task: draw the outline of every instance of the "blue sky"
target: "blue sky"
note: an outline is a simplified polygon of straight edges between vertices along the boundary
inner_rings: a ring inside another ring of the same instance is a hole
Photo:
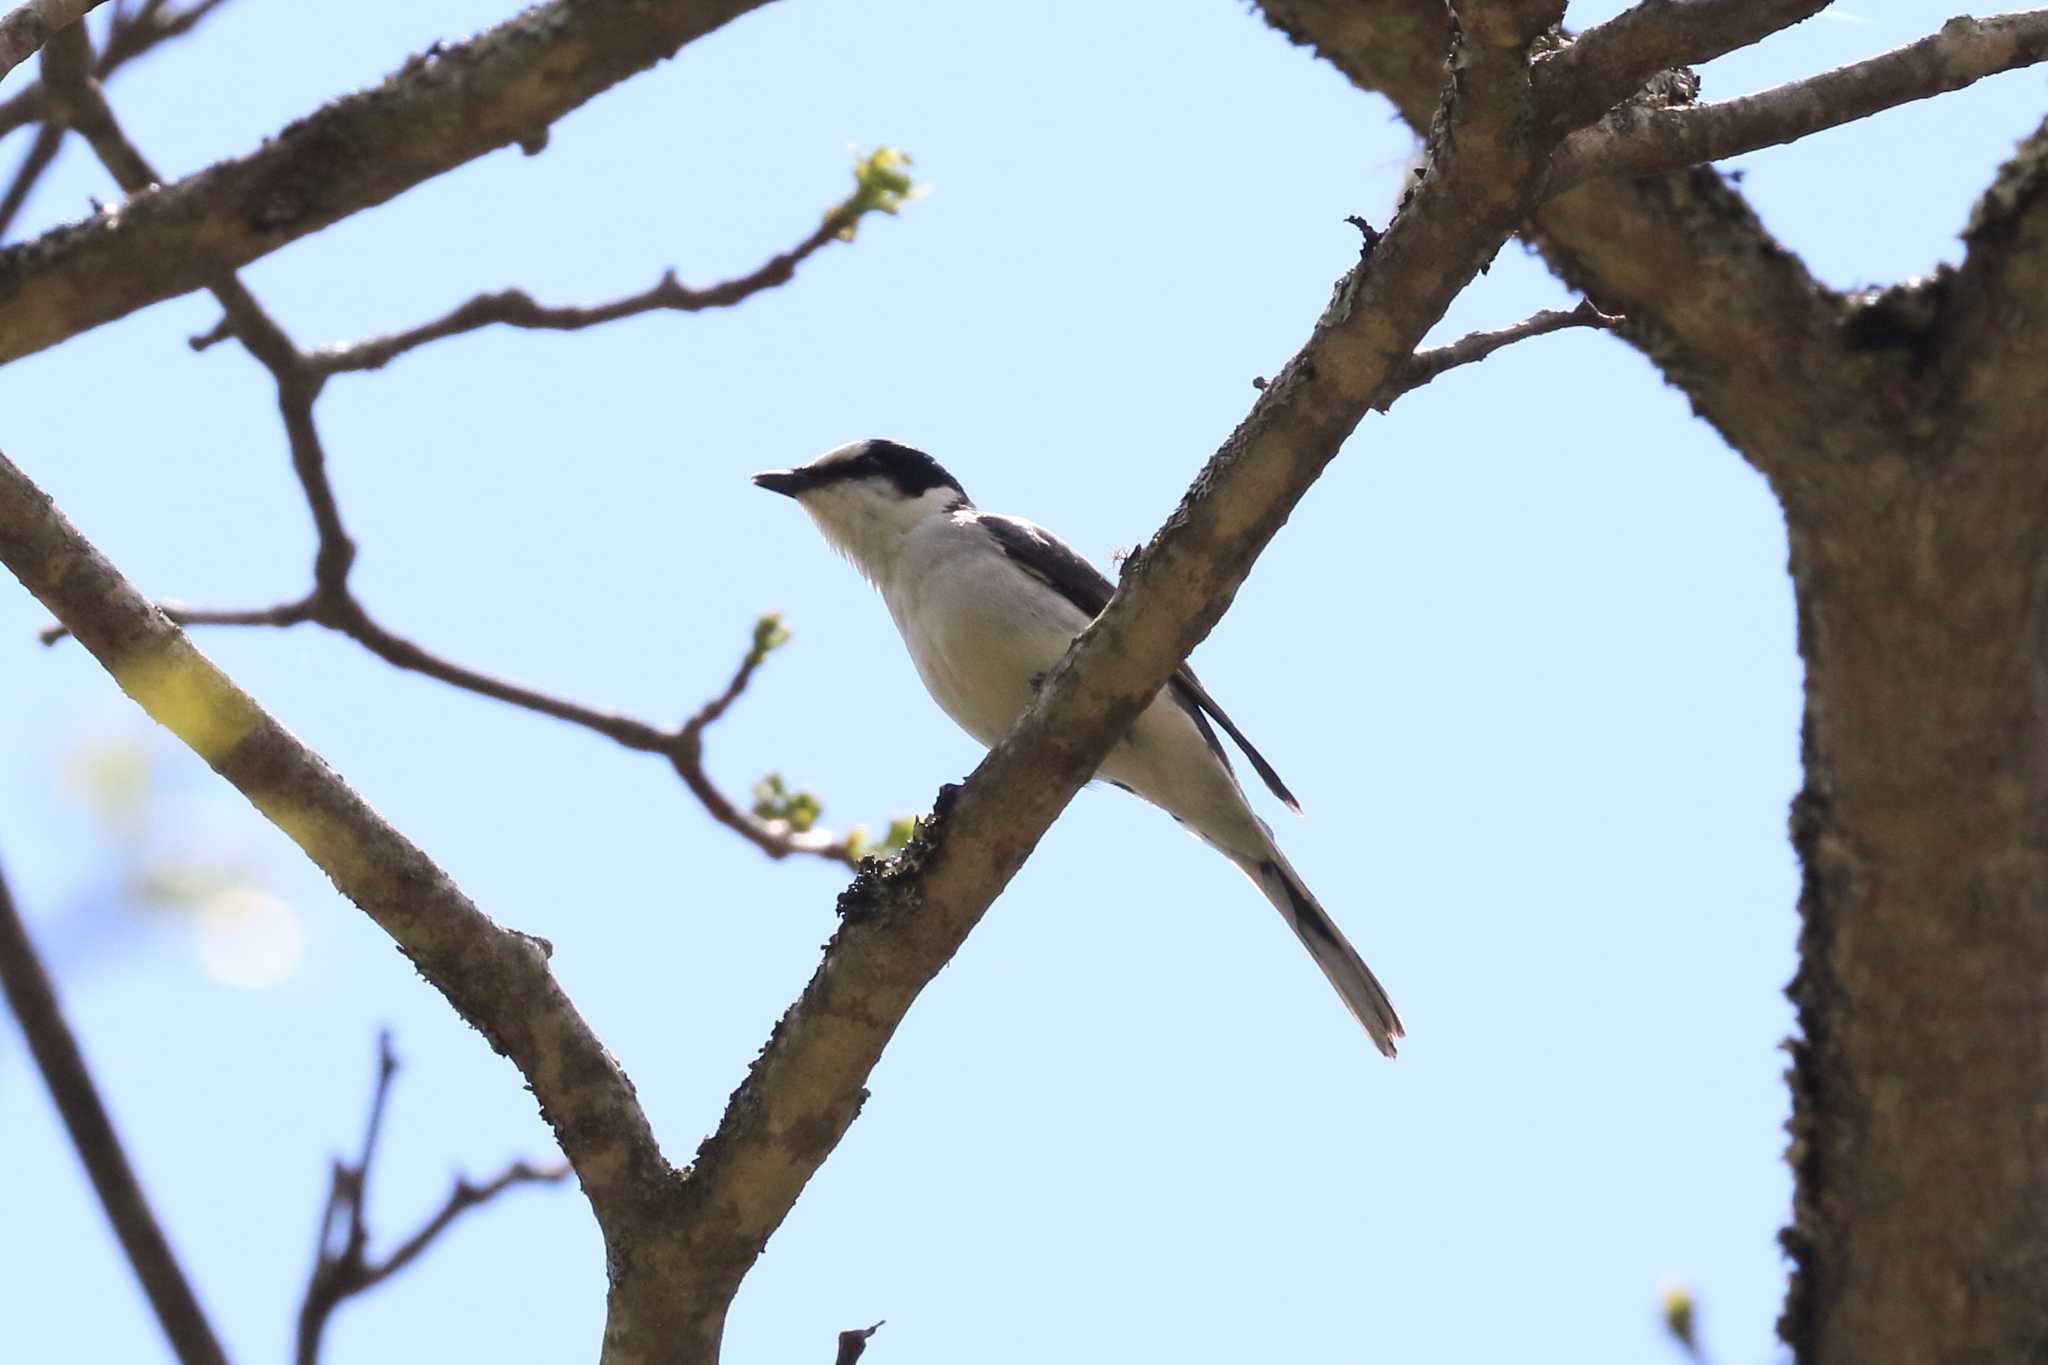
[[[1783,832],[1796,774],[1799,675],[1781,519],[1764,485],[1631,350],[1607,336],[1565,333],[1447,377],[1362,426],[1197,655],[1205,680],[1304,800],[1306,821],[1269,809],[1291,858],[1387,982],[1411,1030],[1400,1061],[1383,1064],[1251,886],[1159,815],[1113,791],[1086,791],[906,1023],[858,1122],[748,1280],[730,1319],[730,1359],[822,1359],[834,1331],[887,1318],[870,1360],[1656,1360],[1659,1289],[1690,1283],[1718,1361],[1772,1360],[1789,1180],[1780,1160],[1797,874]],[[833,825],[918,811],[978,755],[923,696],[876,599],[751,472],[884,433],[936,453],[984,506],[1043,520],[1100,561],[1146,537],[1308,329],[1357,246],[1346,214],[1385,220],[1414,143],[1391,114],[1233,4],[971,8],[782,4],[745,19],[569,117],[538,159],[502,152],[257,263],[243,277],[304,345],[394,329],[508,283],[561,302],[731,276],[800,238],[849,185],[852,148],[905,146],[932,193],[733,313],[645,317],[579,336],[484,332],[333,383],[320,410],[366,601],[387,624],[465,662],[664,722],[722,687],[759,612],[781,609],[795,635],[708,742],[711,770],[735,794],[771,768],[822,794]],[[0,588],[0,850],[155,1202],[236,1359],[284,1355],[331,1155],[356,1141],[380,1024],[405,1058],[371,1211],[386,1246],[436,1205],[452,1177],[551,1149],[519,1080],[271,828],[135,712],[80,650],[38,648],[39,607]],[[685,1160],[816,961],[843,871],[770,861],[704,817],[658,759],[389,669],[346,641],[311,632],[208,632],[201,645],[507,923],[553,940],[560,977],[628,1069],[672,1157]],[[216,311],[196,296],[167,303],[0,371],[5,448],[146,591],[212,605],[265,604],[303,590],[312,542],[263,372],[232,348],[186,349]],[[1888,283],[1953,259],[1972,197],[2043,108],[2041,75],[2025,72],[1738,163],[1764,219],[1832,285]],[[172,176],[246,149],[319,101],[505,15],[503,2],[234,3],[193,39],[122,75],[110,93],[139,143]],[[590,1359],[602,1324],[602,1251],[582,1199],[565,1188],[507,1196],[335,1323],[328,1359]],[[163,1349],[16,1038],[0,1035],[0,1276],[17,1357],[153,1360]],[[138,910],[122,879],[135,864],[221,866],[285,905],[301,939],[294,971],[263,990],[225,980],[187,916]],[[1940,25],[1945,7],[1859,3],[1704,72],[1716,99],[1893,47]],[[66,774],[107,745],[154,756],[155,792],[142,842],[116,840]],[[1445,320],[1445,335],[1571,300],[1514,246]],[[109,183],[75,154],[30,204],[30,230],[78,215]]]

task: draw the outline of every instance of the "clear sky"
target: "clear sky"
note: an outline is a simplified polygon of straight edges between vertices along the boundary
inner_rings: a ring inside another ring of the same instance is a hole
[[[1687,1282],[1722,1365],[1772,1361],[1790,1180],[1780,1160],[1797,874],[1783,832],[1796,772],[1800,677],[1780,515],[1762,482],[1620,341],[1566,333],[1447,377],[1362,426],[1196,656],[1206,682],[1302,797],[1306,821],[1268,809],[1293,860],[1388,984],[1411,1031],[1399,1062],[1383,1063],[1250,884],[1156,813],[1114,791],[1086,791],[904,1025],[864,1113],[746,1283],[730,1319],[729,1360],[824,1360],[836,1330],[888,1319],[870,1361],[1658,1360],[1660,1288]],[[1099,562],[1146,537],[1310,327],[1357,246],[1347,213],[1385,221],[1414,142],[1392,115],[1233,3],[947,7],[784,0],[572,114],[537,159],[503,151],[256,264],[244,277],[304,345],[411,325],[486,287],[575,302],[738,273],[801,237],[850,184],[852,148],[905,146],[932,193],[733,313],[647,317],[578,336],[494,331],[446,342],[332,386],[320,409],[367,603],[391,626],[461,660],[656,721],[674,721],[723,685],[761,611],[781,609],[795,635],[709,740],[710,768],[735,794],[771,768],[820,793],[835,826],[921,810],[979,755],[923,696],[878,602],[795,510],[746,480],[857,436],[891,435],[937,454],[982,505],[1049,523]],[[552,1148],[520,1080],[272,828],[132,708],[81,650],[36,646],[42,611],[10,582],[0,589],[0,851],[160,1213],[237,1360],[284,1358],[331,1155],[356,1142],[381,1023],[405,1057],[372,1210],[387,1247],[469,1173]],[[817,959],[845,872],[813,861],[776,864],[704,817],[659,759],[390,669],[345,640],[305,631],[204,633],[201,645],[508,924],[553,940],[557,973],[632,1075],[671,1156],[685,1161]],[[189,296],[0,370],[3,446],[147,592],[213,605],[266,604],[304,589],[312,541],[263,372],[231,347],[189,352],[216,309]],[[2044,104],[2034,71],[1739,162],[1764,219],[1832,285],[1888,283],[1954,260],[1971,200]],[[110,93],[137,140],[170,176],[247,149],[317,103],[507,14],[506,0],[233,3],[193,38],[120,76]],[[517,1193],[473,1216],[400,1280],[341,1311],[329,1360],[591,1360],[602,1322],[602,1250],[586,1205],[567,1188]],[[16,1037],[0,1030],[0,1306],[10,1360],[150,1360],[163,1348]],[[1937,28],[1948,7],[1858,0],[1703,74],[1718,98],[1878,52]],[[216,870],[283,903],[281,956],[235,957],[188,912],[151,911],[128,889],[137,872]],[[1446,334],[1572,300],[1514,246],[1455,307]],[[138,831],[111,829],[70,774],[107,747],[152,757],[153,793]],[[25,230],[79,215],[110,183],[76,153],[32,201]]]

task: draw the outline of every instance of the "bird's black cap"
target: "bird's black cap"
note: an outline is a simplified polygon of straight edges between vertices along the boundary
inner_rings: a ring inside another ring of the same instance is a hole
[[[791,497],[837,482],[876,477],[887,479],[901,496],[911,499],[935,488],[949,488],[965,497],[963,487],[936,460],[922,451],[885,439],[871,439],[843,447],[805,466],[789,470],[760,472],[752,477],[756,486]]]

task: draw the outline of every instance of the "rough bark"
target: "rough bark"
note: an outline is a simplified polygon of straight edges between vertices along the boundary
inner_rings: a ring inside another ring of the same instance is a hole
[[[1711,169],[1584,185],[1544,204],[1525,231],[1558,272],[1602,307],[1628,315],[1624,333],[1769,482],[1784,506],[1806,679],[1805,788],[1793,807],[1793,836],[1804,865],[1791,1156],[1798,1183],[1786,1241],[1796,1266],[1781,1329],[1798,1360],[1816,1365],[1965,1365],[2048,1358],[2048,717],[2048,415],[2040,380],[2048,366],[2048,131],[2033,137],[1979,206],[1962,270],[1853,300],[1821,288]],[[1442,28],[1438,6],[1410,0],[1354,5],[1268,0],[1268,17],[1424,126],[1425,77]]]
[[[1786,500],[1808,690],[1805,784],[1792,823],[1805,869],[1800,969],[1792,989],[1804,1033],[1795,1061],[1796,1220],[1786,1237],[1799,1265],[1783,1328],[1804,1361],[2018,1362],[2048,1357],[2048,831],[2048,422],[2039,382],[2048,369],[2048,128],[2025,145],[1978,212],[1967,269],[1877,299],[1846,333],[1890,422],[1853,446],[1811,455],[1812,472]]]
[[[467,41],[413,59],[378,86],[337,99],[285,129],[256,150],[135,196],[116,208],[0,252],[0,363],[26,355],[155,302],[209,285],[246,263],[488,152],[513,144],[538,152],[554,119],[767,0],[553,0]]]

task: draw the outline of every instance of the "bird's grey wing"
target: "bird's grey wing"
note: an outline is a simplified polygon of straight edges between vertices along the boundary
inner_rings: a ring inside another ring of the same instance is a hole
[[[982,512],[976,519],[1009,560],[1053,589],[1090,619],[1100,614],[1114,593],[1114,584],[1088,560],[1048,530],[1025,520]],[[1172,697],[1194,720],[1210,748],[1228,768],[1230,759],[1202,713],[1216,721],[1241,749],[1263,782],[1293,812],[1300,814],[1300,805],[1276,772],[1202,686],[1190,668],[1184,664],[1167,683]]]

